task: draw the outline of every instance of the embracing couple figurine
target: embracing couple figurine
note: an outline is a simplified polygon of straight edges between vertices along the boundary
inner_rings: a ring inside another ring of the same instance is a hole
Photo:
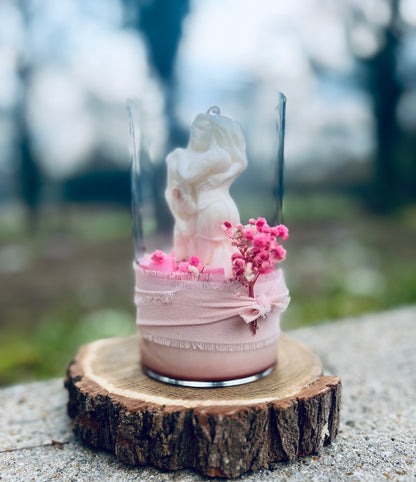
[[[229,188],[235,179],[247,166],[247,159],[245,151],[245,141],[239,124],[228,117],[221,115],[218,107],[211,107],[206,114],[198,114],[190,129],[190,139],[187,148],[178,148],[168,155],[166,159],[168,170],[166,197],[170,209],[175,219],[174,238],[174,252],[177,261],[187,260],[191,256],[197,256],[204,266],[223,267],[227,277],[231,272],[231,256],[235,250],[230,244],[221,227],[226,220],[234,225],[240,222],[239,213],[236,205],[229,193]]]

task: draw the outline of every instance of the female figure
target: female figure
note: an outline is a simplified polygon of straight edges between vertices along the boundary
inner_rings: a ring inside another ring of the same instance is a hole
[[[174,247],[177,260],[185,259],[191,256],[198,256],[203,265],[213,267],[224,267],[226,276],[230,273],[231,267],[230,257],[234,251],[221,228],[224,221],[228,221],[235,225],[239,223],[239,212],[229,193],[229,188],[236,177],[247,165],[245,150],[245,142],[239,124],[220,114],[218,109],[212,107],[207,114],[199,114],[192,124],[189,143],[186,149],[177,149],[167,156],[168,174],[168,183],[165,197],[175,218]]]

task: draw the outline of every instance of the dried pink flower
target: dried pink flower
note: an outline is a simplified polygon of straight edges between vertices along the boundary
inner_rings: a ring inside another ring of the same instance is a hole
[[[243,238],[249,241],[253,240],[254,236],[253,229],[252,231],[251,227],[250,227],[243,229]]]
[[[264,217],[256,220],[251,218],[248,225],[244,226],[238,223],[234,228],[229,221],[224,222],[223,227],[224,233],[230,238],[232,246],[236,247],[239,250],[231,255],[233,277],[244,285],[248,287],[249,296],[254,298],[254,285],[261,274],[272,272],[275,268],[275,264],[284,260],[286,255],[286,251],[279,243],[277,238],[281,238],[282,242],[286,240],[289,236],[287,227],[282,225],[270,227]],[[252,322],[253,333],[256,333],[257,327],[257,320]]]
[[[232,262],[233,261],[238,258],[243,258],[243,257],[242,253],[238,251],[239,252],[234,252],[231,257]]]
[[[273,249],[272,254],[273,260],[277,262],[280,262],[284,260],[286,256],[286,250],[280,245],[278,245]]]
[[[287,240],[289,236],[289,232],[288,228],[284,225],[279,225],[278,227],[277,225],[278,234],[277,236],[282,238],[282,242],[283,242]]]
[[[236,258],[233,262],[233,266],[238,269],[240,269],[244,268],[246,263],[244,259],[242,258]]]
[[[270,243],[266,235],[262,233],[263,234],[258,234],[253,237],[253,247],[257,250],[261,250],[267,247],[268,243],[269,245]]]
[[[156,250],[151,256],[151,260],[156,263],[160,263],[164,260],[166,255],[161,251],[160,250]]]
[[[189,259],[189,264],[193,266],[198,267],[200,263],[200,259],[196,256],[191,256]]]
[[[264,217],[256,220],[251,218],[248,225],[244,226],[238,223],[234,228],[230,222],[225,222],[223,226],[224,233],[231,239],[231,244],[239,250],[231,256],[233,277],[249,288],[249,295],[254,297],[254,285],[260,274],[272,271],[275,264],[284,260],[286,255],[286,251],[279,243],[277,238],[281,237],[283,243],[288,237],[288,230],[286,226],[282,225],[270,227]]]
[[[188,270],[189,263],[184,261],[182,262],[180,262],[177,267],[177,271],[184,273],[189,271]]]
[[[259,232],[263,232],[262,231],[263,226],[267,225],[267,220],[266,222],[265,218],[258,218],[255,224]]]

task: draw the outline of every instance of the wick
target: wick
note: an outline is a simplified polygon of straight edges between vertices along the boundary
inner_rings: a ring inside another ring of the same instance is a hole
[[[210,115],[220,115],[221,112],[219,107],[217,106],[212,106],[207,110],[207,114]]]

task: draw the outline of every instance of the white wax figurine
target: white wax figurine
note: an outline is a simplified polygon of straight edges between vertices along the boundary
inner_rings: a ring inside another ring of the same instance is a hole
[[[167,186],[165,194],[170,209],[175,219],[174,238],[174,248],[176,260],[181,261],[197,255],[204,266],[215,267],[223,267],[227,277],[231,274],[231,256],[234,250],[221,228],[224,221],[229,221],[234,225],[240,222],[238,208],[229,193],[229,188],[239,173],[247,167],[247,159],[245,151],[245,141],[239,124],[228,117],[221,115],[218,107],[211,107],[206,114],[199,114],[191,125],[189,145],[184,149],[179,147],[168,155],[166,160],[168,169]]]

